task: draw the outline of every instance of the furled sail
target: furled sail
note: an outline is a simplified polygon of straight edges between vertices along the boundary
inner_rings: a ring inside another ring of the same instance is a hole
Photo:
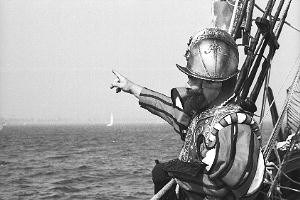
[[[297,72],[289,89],[285,103],[279,118],[274,128],[268,141],[265,149],[264,150],[264,156],[267,160],[269,158],[271,151],[275,144],[281,125],[282,125],[285,114],[287,114],[287,120],[291,122],[287,123],[293,124],[295,129],[297,129],[293,131],[295,132],[290,134],[291,136],[296,133],[299,132],[298,128],[300,124],[299,123],[299,118],[297,118],[290,117],[295,115],[298,116],[300,111],[299,112],[299,107],[298,107],[300,103],[299,100],[299,90],[300,70],[300,64],[298,64],[298,68]],[[289,115],[288,113],[289,110]],[[278,144],[277,147],[278,149]]]
[[[300,125],[300,78],[298,75],[298,80],[296,80],[295,85],[293,89],[293,94],[291,95],[289,104],[287,108],[287,125],[290,130],[292,134],[295,134],[297,131]],[[291,92],[290,90],[289,88],[289,92]]]

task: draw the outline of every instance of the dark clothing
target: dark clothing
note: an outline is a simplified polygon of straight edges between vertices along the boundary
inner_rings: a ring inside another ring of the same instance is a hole
[[[155,194],[159,192],[174,176],[171,174],[169,174],[167,169],[172,165],[175,164],[173,163],[180,160],[176,159],[168,162],[156,164],[152,171],[152,178],[154,185],[154,192]],[[179,189],[179,193],[177,195],[175,191],[176,185],[174,185],[159,199],[162,200],[174,200],[178,199],[182,200],[186,199],[186,193],[188,192],[181,190],[183,189]],[[204,199],[205,195],[197,195],[197,200],[201,200]],[[179,198],[176,197],[178,196]]]
[[[152,178],[154,185],[154,192],[155,194],[159,192],[171,179],[172,177],[169,176],[168,172],[164,170],[164,167],[165,163],[159,163],[157,164],[156,164],[152,171]],[[175,191],[175,185],[173,185],[172,188],[167,191],[160,200],[175,200],[177,199]]]

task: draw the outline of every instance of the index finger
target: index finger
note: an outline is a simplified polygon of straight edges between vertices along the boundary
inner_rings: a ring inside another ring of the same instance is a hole
[[[117,76],[117,78],[123,77],[121,74],[114,70],[111,71]]]

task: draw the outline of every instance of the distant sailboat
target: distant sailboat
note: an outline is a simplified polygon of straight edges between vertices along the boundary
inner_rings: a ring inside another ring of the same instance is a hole
[[[113,126],[113,114],[111,113],[110,118],[110,122],[105,126]]]
[[[2,122],[0,125],[0,131],[3,129],[6,124],[6,122]]]

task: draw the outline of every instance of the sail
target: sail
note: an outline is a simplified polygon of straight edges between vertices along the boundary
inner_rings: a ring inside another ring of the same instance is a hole
[[[293,89],[293,94],[291,95],[289,104],[287,110],[287,125],[292,132],[292,133],[296,133],[300,125],[300,78],[298,75],[298,80],[296,80],[295,86]],[[292,88],[288,89],[291,90],[291,89]],[[289,92],[291,92],[290,90]]]
[[[106,125],[109,126],[113,126],[113,120],[114,122],[113,113],[111,113],[110,118],[110,122]]]
[[[300,69],[300,64],[298,64],[298,70],[289,89],[282,111],[271,134],[264,150],[264,156],[267,160],[269,158],[271,151],[273,148],[276,142],[277,137],[283,121],[284,116],[288,113],[288,108],[290,113],[289,115],[291,116],[287,116],[287,120],[291,122],[295,125],[296,129],[293,133],[297,132],[297,128],[299,127],[299,120],[297,123],[297,118],[291,118],[292,115],[296,114],[297,117],[299,114],[299,109],[298,111],[296,107],[294,111],[293,106],[299,106],[299,102],[297,96],[296,98],[298,89],[299,89]],[[295,103],[290,103],[293,102]]]
[[[6,122],[4,121],[0,123],[0,131],[3,129],[6,124]]]

